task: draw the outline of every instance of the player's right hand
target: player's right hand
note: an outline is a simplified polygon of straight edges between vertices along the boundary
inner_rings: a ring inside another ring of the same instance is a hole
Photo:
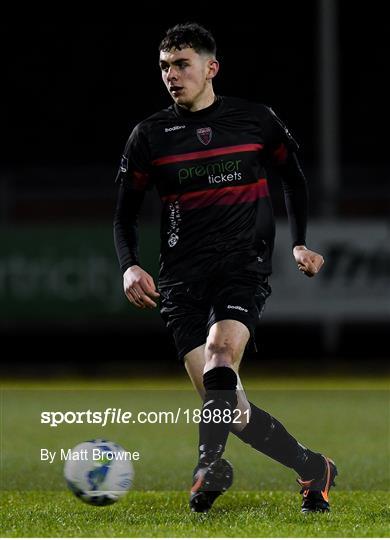
[[[136,265],[133,265],[124,272],[123,279],[124,292],[129,301],[135,306],[142,309],[147,308],[151,309],[157,307],[157,304],[151,298],[157,299],[160,295],[157,291],[154,281],[151,275],[150,275],[140,267]]]

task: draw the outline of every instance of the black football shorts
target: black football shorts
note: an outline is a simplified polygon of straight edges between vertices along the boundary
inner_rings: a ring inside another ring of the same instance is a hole
[[[221,320],[232,319],[242,322],[249,330],[254,344],[254,332],[264,310],[266,300],[271,293],[271,288],[268,282],[268,276],[245,271],[220,274],[215,279],[194,281],[170,287],[160,287],[160,313],[168,329],[172,332],[180,361],[188,353],[199,346],[205,343],[210,329],[213,324]]]

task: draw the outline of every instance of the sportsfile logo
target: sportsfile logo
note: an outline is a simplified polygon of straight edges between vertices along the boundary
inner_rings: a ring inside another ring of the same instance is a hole
[[[187,126],[183,125],[176,125],[174,126],[169,128],[165,128],[165,133],[170,132],[176,131],[182,129],[183,129]]]
[[[229,183],[234,181],[238,181],[242,180],[242,174],[240,170],[240,165],[242,160],[221,160],[203,165],[202,164],[190,167],[181,168],[178,172],[179,183],[181,184],[193,180],[197,180],[201,178],[207,178],[209,184]]]
[[[241,306],[239,306],[227,305],[227,309],[233,309],[245,312],[247,313],[248,311],[248,309],[244,308]]]

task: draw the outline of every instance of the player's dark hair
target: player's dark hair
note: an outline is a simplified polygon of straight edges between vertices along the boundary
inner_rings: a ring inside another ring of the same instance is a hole
[[[206,53],[216,56],[216,44],[214,38],[210,32],[202,26],[197,23],[192,23],[188,22],[183,24],[178,24],[166,31],[166,34],[159,46],[159,51],[169,51],[172,49],[180,50],[184,48],[192,48],[198,53]]]

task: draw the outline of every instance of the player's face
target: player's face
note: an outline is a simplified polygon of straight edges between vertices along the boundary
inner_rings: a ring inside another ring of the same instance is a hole
[[[176,103],[190,110],[196,110],[197,106],[212,90],[211,80],[218,71],[218,62],[210,56],[203,54],[198,54],[193,48],[185,48],[181,50],[174,49],[160,52],[160,65],[163,81],[172,97]]]

